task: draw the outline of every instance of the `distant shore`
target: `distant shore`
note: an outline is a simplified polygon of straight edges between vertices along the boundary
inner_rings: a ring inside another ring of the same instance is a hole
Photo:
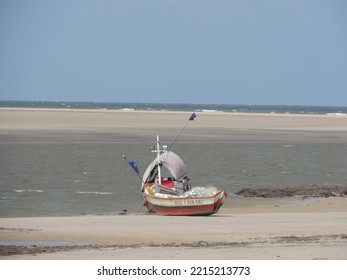
[[[16,108],[0,108],[0,142],[108,142],[131,141],[151,141],[154,135],[159,134],[164,141],[173,139],[189,118],[191,112],[173,111],[142,111],[102,110],[40,109]],[[339,142],[347,140],[347,115],[312,115],[244,113],[198,112],[195,121],[190,123],[188,127],[180,137],[180,141],[322,141]]]

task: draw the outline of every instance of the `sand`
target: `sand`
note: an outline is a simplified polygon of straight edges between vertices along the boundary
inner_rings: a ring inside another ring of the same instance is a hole
[[[6,246],[0,246],[0,259],[198,259],[347,259],[347,197],[311,198],[277,198],[265,199],[241,197],[227,200],[219,213],[209,217],[173,217],[133,213],[126,215],[98,216],[9,218],[0,218],[0,242],[8,242]],[[172,140],[188,119],[190,112],[109,111],[96,110],[2,109],[0,111],[0,142],[60,142],[82,142],[153,141],[153,134],[160,133],[161,140]],[[298,115],[215,113],[197,113],[198,117],[181,136],[180,140],[219,141],[313,141],[345,142],[347,138],[347,116]]]
[[[162,140],[167,141],[173,140],[190,116],[191,112],[175,112],[127,111],[92,110],[17,109],[9,109],[1,108],[0,113],[0,141],[6,142],[23,141],[55,141],[81,141],[85,142],[92,141],[108,142],[121,141],[152,141],[155,134],[159,133]],[[234,113],[212,113],[202,112],[197,114],[197,118],[188,127],[180,137],[181,141],[188,140],[211,141],[265,141],[274,140],[279,141],[283,140],[294,141],[347,141],[347,116],[335,115],[305,115],[283,114],[256,114]]]
[[[4,246],[0,246],[0,259],[7,260],[120,260],[153,260],[157,259],[174,260],[218,260],[222,259],[269,260],[347,260],[347,197],[321,197],[305,198],[301,197],[283,198],[262,198],[230,197],[217,214],[209,217],[173,217],[144,213],[130,213],[126,215],[53,217],[0,218],[0,240]]]
[[[311,207],[307,205],[281,204],[272,205],[263,203],[244,212],[240,209],[225,208],[215,215],[208,217],[173,217],[150,214],[137,214],[106,216],[44,217],[22,218],[0,218],[1,229],[0,234],[2,242],[33,242],[33,246],[14,247],[10,246],[2,247],[0,259],[166,259],[334,259],[347,259],[347,211],[345,198],[331,198],[323,203],[326,207]],[[63,242],[65,246],[50,247],[46,245],[57,245]],[[81,246],[68,247],[69,243]],[[39,242],[47,242],[41,247]],[[335,208],[334,203],[341,206]],[[339,212],[334,212],[336,208]]]

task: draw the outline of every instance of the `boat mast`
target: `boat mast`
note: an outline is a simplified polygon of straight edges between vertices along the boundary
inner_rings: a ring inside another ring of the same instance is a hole
[[[161,152],[159,140],[159,135],[157,135],[157,139],[156,148],[157,156],[158,172],[158,181],[160,185],[161,183],[161,169],[160,164],[161,166],[160,156]]]

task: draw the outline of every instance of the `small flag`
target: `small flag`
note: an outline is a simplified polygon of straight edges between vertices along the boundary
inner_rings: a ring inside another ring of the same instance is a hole
[[[132,160],[134,161],[128,161],[129,164],[137,174],[140,174],[140,172],[138,168],[138,166],[136,162],[137,161]]]
[[[196,118],[196,114],[194,113],[190,116],[189,121],[192,121]]]

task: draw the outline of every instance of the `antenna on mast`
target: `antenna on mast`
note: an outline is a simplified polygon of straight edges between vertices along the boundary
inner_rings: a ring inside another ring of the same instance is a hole
[[[186,122],[182,129],[181,129],[179,133],[172,142],[169,146],[167,150],[168,152],[172,149],[171,148],[173,145],[177,140],[187,125],[189,121],[194,121],[195,117],[196,119],[196,114],[193,112],[192,114]]]

